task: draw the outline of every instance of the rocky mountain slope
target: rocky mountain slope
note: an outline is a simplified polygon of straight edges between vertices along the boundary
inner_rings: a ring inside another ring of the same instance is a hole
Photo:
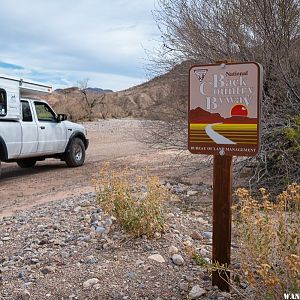
[[[187,109],[188,89],[188,72],[191,62],[185,62],[175,67],[169,72],[140,85],[128,89],[123,91],[115,92],[99,89],[88,89],[86,99],[78,88],[74,87],[56,91],[47,99],[59,113],[66,113],[70,115],[71,119],[77,120],[107,118],[119,118],[128,117],[152,119],[165,119],[172,115],[173,117],[176,112],[185,113]]]

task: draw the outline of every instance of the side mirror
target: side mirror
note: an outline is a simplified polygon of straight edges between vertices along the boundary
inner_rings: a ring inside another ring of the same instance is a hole
[[[65,114],[58,114],[57,117],[57,121],[60,122],[67,120],[67,115]]]

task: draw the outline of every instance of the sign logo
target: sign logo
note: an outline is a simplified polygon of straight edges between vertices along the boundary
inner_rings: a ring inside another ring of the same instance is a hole
[[[218,64],[199,66],[195,66],[190,69],[189,133],[188,141],[189,145],[189,149],[192,153],[205,154],[213,154],[243,156],[252,156],[256,155],[259,149],[260,129],[259,123],[260,115],[260,108],[262,71],[262,67],[258,64],[253,62],[243,63]]]
[[[202,82],[208,70],[209,69],[198,69],[194,70],[195,75],[196,75],[200,82]]]

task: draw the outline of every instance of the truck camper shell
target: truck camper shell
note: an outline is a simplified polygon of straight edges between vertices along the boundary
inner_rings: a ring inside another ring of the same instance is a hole
[[[29,80],[21,79],[10,77],[0,75],[0,120],[16,120],[20,119],[21,113],[21,106],[20,99],[24,97],[37,96],[41,96],[52,92],[52,87],[47,85],[35,82]]]

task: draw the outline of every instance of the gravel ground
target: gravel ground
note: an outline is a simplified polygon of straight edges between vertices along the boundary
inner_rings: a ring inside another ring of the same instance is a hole
[[[126,166],[139,169],[147,167],[150,172],[163,178],[175,177],[180,176],[184,171],[181,165],[181,160],[176,159],[179,152],[177,151],[159,150],[150,148],[149,146],[137,141],[136,136],[146,135],[140,120],[128,119],[114,120],[102,120],[98,122],[88,122],[83,124],[88,131],[88,137],[91,141],[87,151],[85,164],[79,168],[68,168],[65,163],[54,159],[49,159],[37,163],[36,167],[28,169],[21,169],[16,163],[2,164],[2,175],[0,179],[0,216],[9,216],[17,211],[32,207],[38,204],[54,201],[93,191],[91,180],[97,176],[100,168],[104,162],[110,162],[113,167]],[[199,172],[194,172],[188,176],[191,181],[193,176],[198,183],[200,174],[202,182],[211,183],[211,167],[209,166]],[[193,157],[198,165],[201,161],[201,157]]]
[[[103,212],[97,203],[93,192],[37,206],[33,209],[25,210],[10,217],[3,217],[1,221],[0,240],[1,251],[0,258],[0,272],[1,299],[157,299],[212,299],[221,300],[236,296],[211,288],[211,279],[205,269],[197,265],[187,254],[186,247],[193,245],[209,261],[211,250],[211,220],[206,216],[211,208],[209,203],[201,203],[202,210],[186,211],[187,205],[182,204],[193,198],[199,202],[203,195],[211,194],[211,187],[204,184],[189,187],[167,181],[166,186],[178,196],[171,198],[167,205],[168,217],[168,224],[165,232],[150,240],[145,237],[131,239],[122,231],[114,219]]]
[[[177,159],[178,152],[152,149],[136,140],[134,135],[143,133],[140,120],[110,120],[85,123],[89,133],[90,144],[85,165],[75,169],[68,169],[64,163],[54,160],[40,161],[34,169],[26,170],[18,168],[15,164],[3,164],[3,175],[0,180],[0,299],[83,299],[153,299],[157,300],[198,299],[223,300],[229,298],[238,299],[237,295],[224,293],[211,286],[211,279],[205,268],[200,266],[188,255],[187,248],[194,247],[205,260],[209,261],[211,257],[211,202],[212,198],[211,179],[212,167],[199,156],[190,159],[190,165],[203,167],[199,170],[183,175],[182,161]],[[108,160],[112,167],[128,166],[138,170],[147,166],[150,173],[161,177],[165,185],[174,195],[167,204],[168,221],[165,232],[150,240],[144,237],[134,239],[126,235],[111,216],[106,215],[97,204],[91,181],[97,174],[101,165]]]

